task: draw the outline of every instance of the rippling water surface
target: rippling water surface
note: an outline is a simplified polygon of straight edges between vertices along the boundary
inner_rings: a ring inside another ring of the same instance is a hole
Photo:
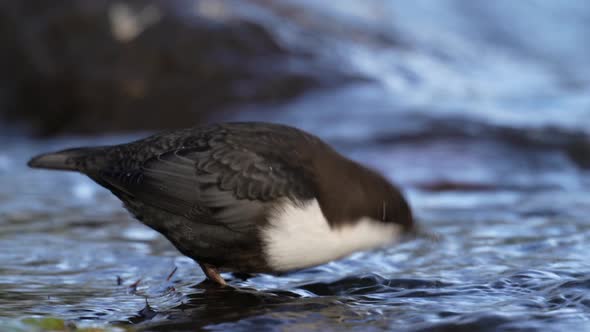
[[[435,239],[418,239],[383,250],[356,254],[346,259],[282,277],[260,275],[244,280],[228,275],[232,288],[221,289],[200,283],[204,276],[195,263],[179,254],[163,237],[129,217],[115,198],[86,178],[75,174],[26,169],[26,160],[35,153],[64,147],[127,141],[130,137],[92,138],[65,138],[42,142],[6,135],[0,157],[0,318],[0,326],[23,328],[17,320],[24,317],[53,316],[84,326],[112,324],[146,330],[192,330],[199,327],[215,330],[279,329],[284,330],[338,330],[477,331],[496,330],[554,331],[590,331],[590,101],[587,59],[588,49],[570,49],[571,40],[579,38],[579,30],[564,30],[548,50],[523,37],[529,26],[514,23],[513,39],[508,39],[498,23],[522,18],[521,5],[490,5],[484,13],[468,6],[458,11],[453,2],[427,8],[439,18],[436,24],[425,19],[423,1],[408,5],[369,0],[374,11],[363,12],[347,1],[339,8],[310,5],[318,12],[352,24],[410,37],[417,42],[406,49],[390,49],[341,41],[335,44],[353,68],[375,78],[374,82],[358,84],[331,91],[307,95],[285,105],[275,105],[272,110],[243,107],[223,119],[260,119],[294,124],[322,136],[347,155],[380,170],[404,189],[420,222],[439,236]],[[544,18],[556,10],[582,18],[590,16],[572,2],[553,8],[541,1],[529,1],[536,6],[529,23],[553,32],[555,20],[543,25]],[[373,27],[364,23],[378,11],[384,19]],[[473,23],[475,12],[488,21]],[[571,64],[562,64],[561,57],[570,54]],[[409,21],[422,20],[421,30]]]

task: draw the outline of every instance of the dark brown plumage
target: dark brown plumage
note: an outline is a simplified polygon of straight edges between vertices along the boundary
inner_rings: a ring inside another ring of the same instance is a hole
[[[264,254],[264,243],[260,235],[260,229],[269,223],[269,213],[285,200],[299,205],[317,198],[322,212],[331,228],[343,227],[365,217],[385,223],[396,223],[408,232],[413,226],[411,211],[402,194],[381,175],[342,156],[317,137],[288,126],[264,123],[227,123],[162,133],[124,145],[72,149],[37,156],[28,163],[32,167],[77,171],[85,174],[121,199],[129,211],[141,221],[164,235],[184,254],[199,262],[209,278],[219,281],[216,268],[241,272],[274,272]]]

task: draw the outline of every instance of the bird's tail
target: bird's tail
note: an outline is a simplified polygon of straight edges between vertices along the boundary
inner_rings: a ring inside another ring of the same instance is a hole
[[[37,168],[85,172],[90,170],[89,167],[96,166],[100,163],[102,147],[85,147],[81,148],[75,148],[54,152],[42,154],[34,157],[28,163],[28,167]]]

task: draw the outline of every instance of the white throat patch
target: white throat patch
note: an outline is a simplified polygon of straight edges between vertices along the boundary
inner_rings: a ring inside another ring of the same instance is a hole
[[[399,237],[402,231],[401,226],[391,223],[386,224],[369,218],[364,218],[348,225],[333,229],[329,225],[321,210],[318,201],[314,199],[298,207],[288,200],[270,218],[269,226],[262,231],[262,238],[265,243],[265,254],[270,266],[279,271],[286,271],[314,266],[345,257],[357,251],[373,249],[394,243]]]

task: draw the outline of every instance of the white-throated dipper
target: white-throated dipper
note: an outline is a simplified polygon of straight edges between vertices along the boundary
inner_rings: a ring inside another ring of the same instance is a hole
[[[226,285],[219,272],[262,273],[278,274],[314,266],[344,257],[358,251],[373,249],[395,243],[402,235],[415,230],[410,207],[399,190],[381,175],[343,156],[317,137],[292,127],[271,123],[243,122],[219,124],[167,132],[126,144],[108,146],[75,148],[36,156],[27,165],[37,168],[78,171],[111,191],[137,219],[165,236],[180,252],[196,261],[210,280]]]

